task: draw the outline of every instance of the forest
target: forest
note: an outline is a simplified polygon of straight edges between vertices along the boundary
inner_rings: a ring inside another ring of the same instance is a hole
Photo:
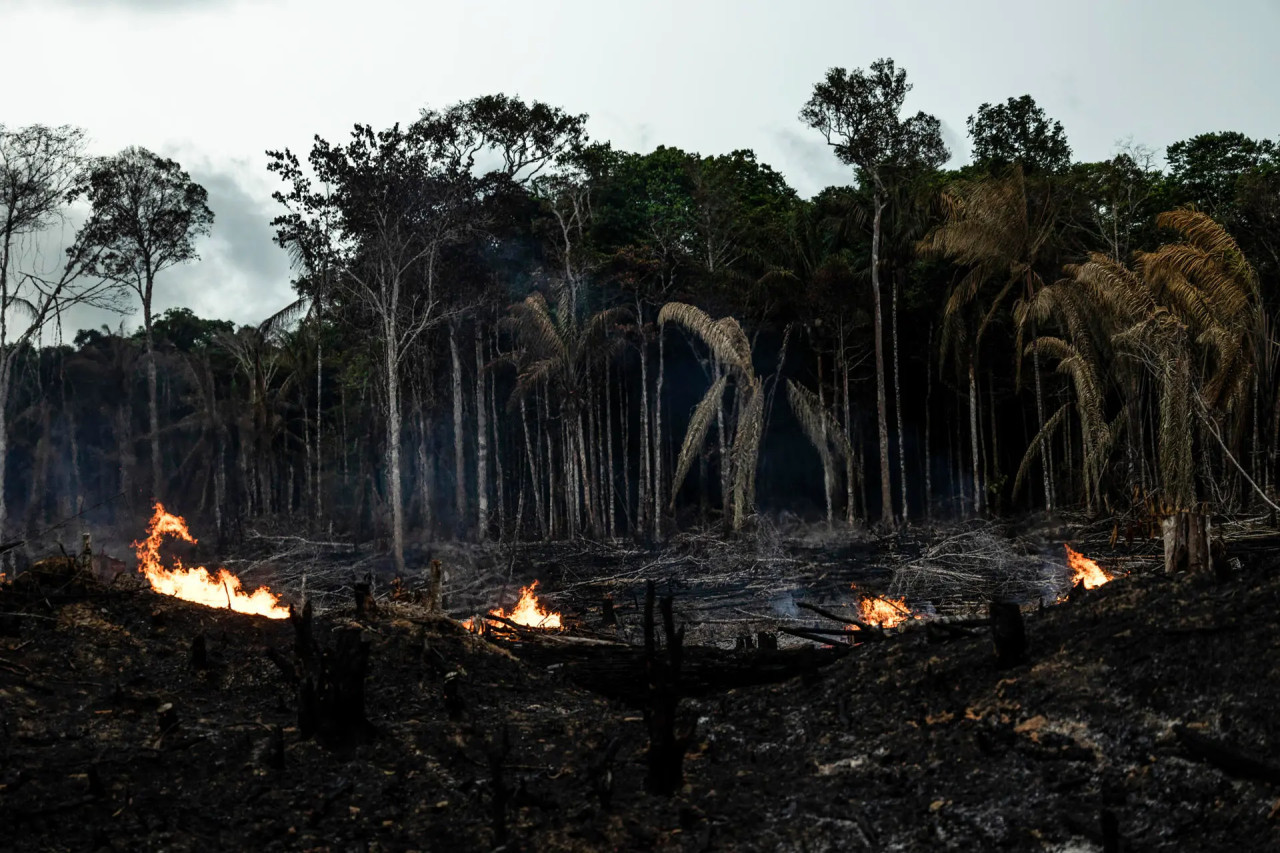
[[[274,242],[290,263],[294,301],[252,326],[153,305],[220,225],[205,189],[177,162],[139,146],[91,158],[80,127],[0,127],[0,772],[27,849],[664,849],[1123,849],[1135,837],[1148,849],[1255,849],[1276,839],[1272,665],[1239,649],[1275,647],[1280,435],[1280,147],[1230,130],[1200,133],[1156,151],[1129,140],[1102,162],[1074,160],[1068,131],[1026,94],[974,106],[966,124],[973,162],[954,169],[937,117],[910,109],[908,72],[887,57],[862,68],[830,68],[795,115],[848,177],[806,199],[752,152],[625,151],[590,136],[588,115],[502,93],[431,107],[388,128],[355,123],[347,139],[270,142]],[[240,581],[224,570],[196,597],[160,586],[162,536],[184,557],[219,561],[273,590],[263,611],[239,607]],[[70,333],[63,314],[84,304],[139,319]],[[67,238],[54,259],[32,247],[58,233]],[[93,819],[73,827],[58,816],[84,807]]]
[[[1280,155],[1271,141],[1210,132],[1169,145],[1162,171],[1153,151],[1130,144],[1106,162],[1073,162],[1066,130],[1026,95],[976,107],[968,122],[974,164],[950,171],[936,118],[905,113],[906,71],[883,59],[864,71],[831,70],[798,115],[849,169],[849,182],[804,200],[748,149],[710,156],[662,146],[642,155],[588,140],[586,116],[504,95],[479,97],[383,130],[357,124],[348,141],[316,140],[308,153],[268,152],[280,181],[277,240],[294,262],[298,301],[254,327],[150,308],[158,271],[197,260],[194,241],[217,225],[203,192],[176,163],[138,148],[86,161],[75,128],[13,128],[3,133],[3,273],[4,531],[18,537],[123,492],[105,511],[146,511],[155,497],[209,521],[225,542],[263,518],[385,543],[402,567],[404,539],[639,538],[656,541],[693,526],[740,530],[760,515],[889,528],[938,517],[999,516],[1039,509],[1124,513],[1151,497],[1182,509],[1202,501],[1227,514],[1272,505],[1280,418],[1269,302],[1280,263]],[[53,221],[77,195],[93,207],[58,278],[24,269],[18,241]],[[38,345],[67,301],[112,301],[142,316],[138,331],[82,330],[70,344]]]

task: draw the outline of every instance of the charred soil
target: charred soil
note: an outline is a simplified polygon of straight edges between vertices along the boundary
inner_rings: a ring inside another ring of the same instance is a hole
[[[570,680],[572,668],[521,655],[522,645],[480,638],[411,604],[385,601],[361,619],[340,606],[315,616],[315,643],[332,651],[355,632],[367,652],[363,726],[324,737],[302,737],[291,623],[230,613],[55,572],[0,588],[0,833],[11,850],[669,850],[1262,850],[1280,844],[1280,684],[1275,661],[1280,642],[1280,561],[1255,546],[1232,579],[1208,581],[1138,573],[1027,617],[1028,658],[1000,669],[985,631],[940,642],[920,631],[857,646],[831,664],[778,683],[707,692],[681,699],[676,715],[695,732],[684,762],[684,786],[670,798],[645,793],[648,730],[640,706],[589,691]]]

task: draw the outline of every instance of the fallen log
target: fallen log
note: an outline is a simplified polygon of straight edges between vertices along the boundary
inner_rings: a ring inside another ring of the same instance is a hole
[[[1183,725],[1176,725],[1173,730],[1179,741],[1193,758],[1211,764],[1232,777],[1272,783],[1280,783],[1280,767],[1260,760],[1220,741],[1200,733]]]

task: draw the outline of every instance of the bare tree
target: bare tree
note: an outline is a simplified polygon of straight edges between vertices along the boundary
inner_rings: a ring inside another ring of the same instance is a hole
[[[68,126],[53,128],[37,125],[10,130],[0,124],[0,537],[3,533],[8,514],[3,491],[8,450],[8,425],[5,419],[16,361],[22,351],[37,342],[43,329],[64,310],[74,303],[90,303],[103,307],[113,307],[110,284],[85,278],[82,273],[95,265],[96,255],[78,241],[68,251],[62,268],[51,271],[33,266],[39,263],[34,241],[44,232],[65,220],[65,209],[78,190],[84,174],[84,131]]]

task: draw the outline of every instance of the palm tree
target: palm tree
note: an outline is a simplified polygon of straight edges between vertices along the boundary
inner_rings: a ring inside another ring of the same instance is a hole
[[[1212,218],[1190,208],[1161,213],[1156,224],[1179,233],[1182,240],[1136,256],[1131,270],[1105,254],[1093,253],[1085,264],[1068,268],[1078,293],[1071,295],[1058,283],[1042,292],[1029,309],[1043,317],[1057,313],[1071,340],[1040,338],[1031,345],[1059,357],[1059,369],[1073,375],[1083,423],[1097,454],[1105,451],[1115,432],[1101,418],[1099,359],[1095,354],[1096,327],[1088,324],[1089,315],[1108,318],[1110,344],[1143,367],[1152,377],[1158,390],[1160,483],[1167,507],[1188,510],[1196,503],[1194,426],[1198,421],[1219,442],[1225,455],[1248,477],[1230,453],[1221,422],[1233,414],[1237,433],[1241,432],[1262,338],[1263,317],[1257,276],[1232,237]],[[1101,459],[1096,459],[1090,472],[1096,483]]]
[[[593,533],[598,533],[602,520],[596,516],[584,423],[584,416],[592,401],[591,368],[611,358],[622,340],[612,333],[630,314],[627,308],[607,308],[580,322],[574,309],[574,292],[562,282],[552,287],[556,303],[554,312],[541,292],[536,292],[513,305],[503,323],[515,336],[518,350],[510,357],[517,369],[517,380],[512,402],[522,402],[532,392],[542,388],[547,406],[556,400],[561,426],[562,459],[566,485],[566,513],[571,533],[579,526],[581,509],[585,507],[587,525]],[[554,514],[553,504],[549,499],[548,510]]]
[[[742,404],[732,440],[732,450],[727,464],[731,465],[730,494],[722,496],[727,514],[732,511],[732,530],[741,530],[748,515],[754,511],[756,475],[760,443],[764,421],[764,394],[762,380],[755,374],[752,364],[750,343],[738,322],[732,316],[713,321],[703,310],[684,303],[670,302],[661,307],[658,319],[660,326],[673,321],[707,345],[717,363],[725,372],[716,380],[695,409],[684,437],[671,490],[672,503],[704,441],[720,400],[731,377],[735,380]]]
[[[957,183],[942,195],[945,222],[931,231],[917,246],[922,255],[945,258],[970,269],[952,289],[944,310],[942,346],[944,357],[949,350],[965,361],[969,380],[970,413],[975,509],[981,510],[981,487],[978,468],[977,394],[976,371],[982,338],[1008,297],[1019,287],[1023,290],[1019,301],[1031,300],[1044,284],[1037,268],[1054,224],[1048,204],[1033,212],[1021,166],[1016,165],[1004,176]],[[1049,453],[1043,435],[1037,445],[1042,464],[1046,507],[1053,508]],[[1045,426],[1042,385],[1038,360],[1039,350],[1033,348],[1037,414],[1041,433]],[[997,288],[984,304],[980,298],[993,287]]]

